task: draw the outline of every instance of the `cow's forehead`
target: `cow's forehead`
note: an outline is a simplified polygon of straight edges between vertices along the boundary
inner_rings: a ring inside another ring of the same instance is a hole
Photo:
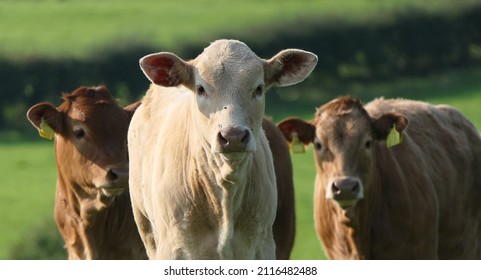
[[[256,83],[259,79],[263,78],[263,64],[261,59],[256,56],[254,52],[243,43],[238,41],[226,40],[221,40],[214,43],[207,47],[204,51],[196,60],[195,66],[196,66],[198,75],[205,81],[214,86],[220,84],[233,84],[238,83],[242,84],[249,83]]]
[[[129,117],[126,111],[116,103],[106,102],[95,102],[95,100],[89,100],[92,102],[81,102],[73,101],[68,112],[71,125],[74,126],[81,124],[89,129],[93,133],[103,139],[108,134],[107,138],[118,137],[123,137],[127,130],[129,121]]]
[[[115,99],[111,96],[110,92],[104,87],[86,88],[88,87],[80,87],[72,93],[63,95],[64,102],[58,107],[58,110],[71,115],[81,112],[85,115],[96,114],[97,111],[101,111],[118,110],[122,110]]]
[[[204,49],[203,53],[200,54],[198,58],[200,60],[236,60],[241,60],[258,58],[252,50],[248,46],[243,43],[239,41],[231,40],[220,40],[211,44],[211,45]]]
[[[123,114],[123,110],[114,100],[108,101],[100,99],[88,98],[82,98],[71,101],[70,109],[68,113],[71,117],[78,119],[82,121],[92,120],[98,122],[103,122],[108,121],[114,119]]]
[[[327,111],[322,112],[318,115],[316,127],[318,136],[330,139],[330,143],[346,144],[352,141],[357,141],[359,137],[363,137],[366,135],[371,133],[371,127],[368,115],[363,111],[356,108],[351,109],[340,114],[339,112]]]

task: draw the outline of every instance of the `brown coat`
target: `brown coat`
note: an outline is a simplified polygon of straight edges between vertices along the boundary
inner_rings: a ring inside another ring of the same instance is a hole
[[[291,159],[287,144],[281,132],[273,123],[266,119],[264,119],[262,126],[265,132],[272,153],[276,178],[278,195],[278,199],[276,217],[273,226],[273,234],[276,245],[276,259],[281,260],[288,260],[294,244],[296,224],[295,223],[295,198],[293,182],[293,175]]]
[[[139,104],[135,103],[124,109],[120,107],[105,87],[88,88],[80,87],[71,94],[63,94],[64,102],[57,108],[47,103],[36,104],[28,111],[27,116],[34,126],[40,130],[42,119],[55,131],[55,154],[58,174],[55,207],[55,220],[66,245],[69,259],[146,259],[146,253],[133,217],[128,187],[128,157],[126,140],[128,127],[132,115]]]
[[[330,102],[319,109],[314,120],[309,123],[294,118],[282,122],[279,126],[289,141],[294,131],[304,143],[314,142],[317,173],[315,188],[315,219],[316,229],[329,259],[479,259],[481,255],[481,177],[481,139],[476,129],[461,113],[449,106],[433,106],[426,103],[400,99],[392,100],[378,99],[364,106],[356,99],[344,97]],[[386,147],[386,139],[393,124],[402,136],[402,143],[390,148]]]

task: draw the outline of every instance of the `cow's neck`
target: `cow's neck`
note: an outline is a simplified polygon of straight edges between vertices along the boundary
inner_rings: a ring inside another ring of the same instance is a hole
[[[82,190],[82,187],[74,183],[69,183],[60,174],[57,185],[57,192],[56,203],[61,205],[55,212],[57,222],[60,231],[65,240],[70,259],[93,259],[106,258],[98,254],[101,244],[106,245],[116,241],[111,236],[114,229],[109,229],[107,224],[112,213],[119,211],[120,202],[113,203],[120,198],[107,198],[99,194],[95,197],[91,197]],[[122,217],[122,212],[118,212],[117,215]]]
[[[314,200],[315,212],[315,217],[316,229],[322,242],[328,257],[332,259],[364,259],[369,258],[369,229],[370,221],[368,213],[370,212],[369,206],[359,201],[355,205],[348,209],[343,209],[334,201],[325,199],[326,195],[322,182],[316,179],[315,202]]]
[[[193,164],[186,164],[184,172],[190,179],[189,186],[197,188],[188,190],[195,205],[209,205],[209,208],[197,209],[206,214],[203,218],[210,224],[210,228],[217,233],[217,257],[224,259],[231,259],[241,256],[245,257],[244,253],[236,252],[234,245],[234,235],[240,235],[251,232],[256,222],[260,222],[261,217],[274,217],[276,197],[274,165],[268,163],[273,161],[267,141],[263,135],[257,144],[259,148],[255,153],[246,153],[242,161],[230,163],[225,161],[224,156],[219,154],[213,154],[207,140],[202,138],[200,133],[191,133],[189,137],[189,150],[185,155]],[[274,219],[270,221],[261,221],[265,224],[273,223]],[[192,131],[198,128],[193,121]],[[243,248],[253,254],[250,258],[254,258],[256,253]],[[253,236],[237,239],[260,238]],[[262,201],[258,198],[263,197]]]
[[[373,174],[372,181],[368,183],[370,186],[364,186],[365,191],[364,198],[359,201],[353,206],[345,211],[338,205],[333,205],[341,218],[341,224],[344,234],[345,243],[349,253],[347,254],[352,259],[373,259],[371,247],[373,246],[371,238],[373,229],[372,218],[377,212],[384,211],[379,208],[382,197],[382,190],[375,187],[376,183],[380,179],[377,174]]]
[[[342,226],[346,234],[345,238],[347,246],[349,249],[352,259],[368,259],[370,252],[369,253],[370,232],[369,205],[360,201],[356,204],[350,208],[346,210],[340,209],[343,216],[342,221]]]
[[[354,216],[350,213],[338,206],[335,202],[320,198],[315,203],[315,219],[317,231],[322,242],[328,257],[332,259],[362,259],[366,257],[366,252],[360,247],[361,241],[364,237],[363,232],[359,227],[360,222],[358,215]],[[326,196],[318,196],[322,198]]]
[[[209,194],[209,198],[211,201],[211,205],[215,205],[213,214],[217,216],[216,221],[220,221],[218,228],[219,243],[217,249],[220,258],[225,259],[233,259],[232,239],[234,238],[235,222],[243,207],[242,202],[247,201],[244,197],[249,186],[248,181],[250,177],[249,169],[252,163],[252,154],[247,154],[242,162],[230,164],[223,159],[222,155],[216,154],[212,155],[210,151],[202,150],[203,157],[208,163],[208,165],[200,165],[196,166],[206,175],[202,178],[209,178],[208,182],[198,184],[204,188],[204,192]]]

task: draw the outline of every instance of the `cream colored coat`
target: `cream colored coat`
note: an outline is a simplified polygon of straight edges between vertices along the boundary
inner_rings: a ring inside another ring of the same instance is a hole
[[[129,131],[130,185],[134,215],[150,259],[275,259],[275,250],[272,229],[276,211],[277,191],[271,151],[261,126],[265,105],[264,93],[269,86],[284,86],[298,83],[310,74],[318,60],[314,54],[299,50],[284,50],[270,60],[259,59],[243,42],[229,40],[219,40],[209,46],[194,60],[187,62],[170,53],[158,53],[149,55],[141,59],[141,68],[149,79],[153,82],[132,120]],[[226,133],[242,131],[244,136],[240,147],[226,149],[226,141],[222,136]]]

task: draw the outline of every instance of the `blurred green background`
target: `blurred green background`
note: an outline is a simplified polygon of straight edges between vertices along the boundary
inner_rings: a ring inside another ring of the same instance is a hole
[[[473,0],[340,0],[334,1],[310,0],[222,1],[200,0],[181,1],[161,0],[0,0],[0,174],[3,179],[0,189],[0,259],[63,259],[66,255],[53,219],[53,212],[56,172],[52,142],[39,138],[35,129],[28,123],[25,114],[29,107],[44,100],[59,106],[61,92],[69,92],[82,85],[107,85],[123,106],[140,99],[149,85],[138,66],[139,58],[151,52],[166,51],[174,52],[185,59],[193,58],[212,41],[221,38],[239,39],[249,45],[260,57],[269,58],[284,48],[301,48],[318,54],[319,62],[311,76],[300,85],[270,90],[267,99],[267,112],[276,122],[286,117],[296,115],[308,120],[322,103],[341,95],[354,95],[367,102],[377,97],[401,97],[449,104],[460,109],[479,129],[481,125],[481,2]],[[312,149],[305,154],[293,154],[297,209],[297,234],[292,259],[325,259],[313,225],[312,200],[314,173]]]

